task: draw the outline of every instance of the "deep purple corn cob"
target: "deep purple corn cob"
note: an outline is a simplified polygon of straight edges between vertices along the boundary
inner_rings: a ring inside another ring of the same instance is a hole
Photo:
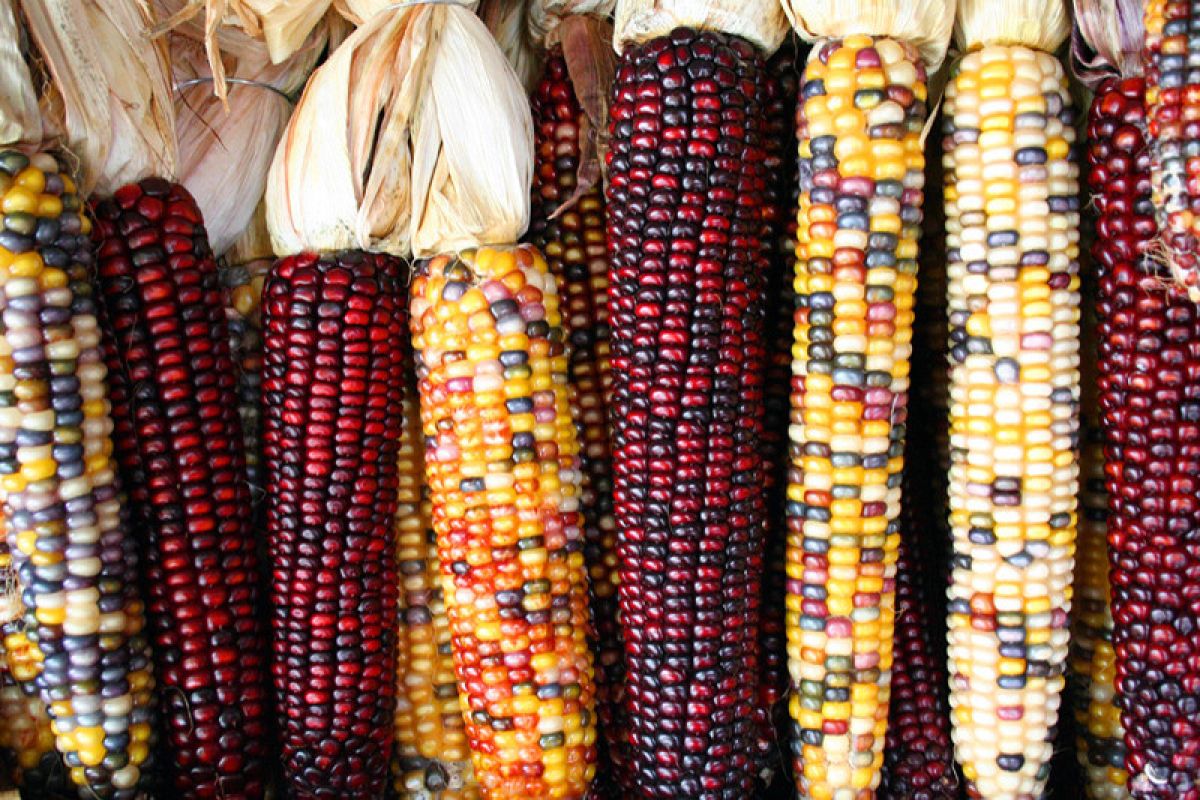
[[[282,760],[288,798],[378,798],[384,791],[392,745],[398,587],[393,537],[397,498],[397,455],[403,422],[402,403],[409,349],[399,261],[391,256],[348,252],[326,257],[308,253],[284,258],[273,267],[264,290],[263,454],[267,495],[266,521],[272,572],[275,695],[282,720]]]
[[[166,728],[170,778],[176,791],[193,798],[261,797],[265,790],[267,744],[266,641],[257,613],[257,565],[236,392],[236,375],[229,351],[221,287],[198,207],[183,186],[154,178],[125,186],[95,208],[99,244],[96,281],[102,303],[116,454],[132,503],[136,528],[143,538],[143,579]]]
[[[763,213],[765,182],[761,98],[762,60],[751,44],[729,34],[680,28],[666,36],[628,46],[619,62],[610,119],[608,234],[612,334],[614,503],[620,563],[620,606],[626,638],[626,702],[632,751],[629,797],[745,800],[752,792],[762,730],[758,706],[758,633],[765,503],[762,447],[764,346]]]
[[[1169,277],[1153,253],[1156,231],[1145,126],[1144,82],[1139,78],[1109,80],[1098,89],[1088,125],[1089,183],[1098,217],[1092,253],[1098,268],[1100,404],[1110,515],[1108,525],[1118,702],[1125,731],[1130,794],[1139,799],[1197,800],[1200,796],[1200,310]]]
[[[589,600],[594,640],[599,741],[597,778],[592,791],[606,797],[627,769],[626,726],[623,717],[624,656],[622,631],[618,621],[616,532],[612,504],[612,466],[609,441],[609,399],[611,380],[608,272],[602,186],[596,185],[579,196],[571,207],[559,210],[575,194],[582,150],[580,138],[584,113],[576,96],[560,46],[548,52],[543,72],[532,98],[536,158],[529,240],[543,252],[559,286],[564,321],[571,341],[570,378],[575,391],[573,405],[579,426],[584,479],[583,510],[586,560],[589,578]]]

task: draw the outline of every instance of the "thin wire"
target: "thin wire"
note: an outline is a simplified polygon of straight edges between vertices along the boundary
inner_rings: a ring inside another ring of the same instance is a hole
[[[261,88],[275,93],[292,105],[293,101],[289,95],[280,89],[270,84],[252,80],[234,77],[225,77],[225,83],[249,86]],[[213,77],[198,77],[175,84],[174,90],[178,93],[197,85],[214,82]]]

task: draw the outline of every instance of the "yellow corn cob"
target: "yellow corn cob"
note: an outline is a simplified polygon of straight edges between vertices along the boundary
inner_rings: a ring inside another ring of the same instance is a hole
[[[949,505],[954,541],[948,639],[951,673],[951,701],[956,751],[973,797],[1013,800],[1038,799],[1046,781],[1063,681],[1076,519],[1079,372],[1078,169],[1069,159],[1073,118],[1063,67],[1053,56],[1021,45],[987,45],[971,48],[958,65],[946,92],[944,150],[951,382]]]
[[[541,255],[530,246],[470,250],[424,261],[411,287],[411,319],[426,443],[426,468],[461,702],[477,780],[487,800],[577,800],[584,797],[596,768],[593,667],[587,644],[588,602],[579,504],[581,480],[579,447],[568,401],[567,356],[555,284]]]
[[[454,672],[449,624],[443,599],[437,546],[430,520],[431,506],[424,482],[423,440],[416,390],[405,392],[404,407],[405,425],[398,452],[399,469],[398,500],[396,519],[396,553],[400,583],[399,602],[400,623],[397,640],[397,682],[395,720],[395,747],[392,766],[394,796],[400,800],[477,800],[480,794],[474,780]]]
[[[879,783],[888,713],[900,492],[924,162],[920,138],[925,119],[925,71],[914,49],[889,38],[853,36],[815,46],[802,79],[799,127],[801,174],[795,288],[797,295],[788,512],[789,519],[787,624],[789,661],[794,686],[789,709],[799,728],[797,779],[801,796],[822,800],[867,797]]]
[[[1113,624],[1110,602],[1109,565],[1107,551],[1107,495],[1105,491],[1103,447],[1099,441],[1089,441],[1084,445],[1082,458],[1085,473],[1080,495],[1081,515],[1078,537],[1078,554],[1074,576],[1076,599],[1072,612],[1069,668],[1073,685],[1078,759],[1084,773],[1086,794],[1089,800],[1124,800],[1130,796],[1126,788],[1128,775],[1124,768],[1124,733],[1115,699],[1115,655],[1112,644]]]

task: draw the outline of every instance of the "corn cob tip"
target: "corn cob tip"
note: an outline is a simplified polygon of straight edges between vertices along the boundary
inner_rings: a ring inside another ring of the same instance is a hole
[[[784,10],[796,31],[807,41],[813,42],[825,38],[840,38],[855,34],[894,39],[907,42],[917,48],[930,73],[936,71],[945,57],[954,24],[956,0],[841,0],[781,0]]]
[[[1053,54],[1070,33],[1070,18],[1066,0],[958,0],[959,6],[955,27],[955,41],[964,52],[987,44],[1023,46]]]

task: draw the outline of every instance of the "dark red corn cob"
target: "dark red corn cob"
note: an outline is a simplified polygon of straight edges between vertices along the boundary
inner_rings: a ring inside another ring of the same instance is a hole
[[[257,615],[257,568],[236,392],[236,375],[229,351],[221,287],[198,207],[183,186],[153,177],[124,187],[95,208],[98,249],[97,282],[102,303],[116,454],[143,541],[143,580],[166,727],[170,777],[176,791],[195,798],[262,797],[267,749],[266,640]]]
[[[758,635],[765,500],[763,489],[764,252],[762,242],[765,179],[760,96],[763,61],[749,42],[721,33],[680,28],[666,36],[627,46],[618,66],[610,118],[608,210],[613,386],[612,400],[614,497],[620,564],[620,606],[626,638],[626,701],[632,751],[629,797],[745,800],[752,792],[760,737]]]
[[[958,800],[959,784],[955,771],[947,690],[944,639],[938,632],[942,623],[935,604],[928,602],[928,572],[933,565],[926,555],[932,537],[928,528],[928,493],[917,490],[915,478],[906,480],[901,522],[901,536],[897,566],[895,611],[894,656],[884,764],[878,800]],[[910,460],[910,475],[917,464]]]
[[[1156,234],[1145,126],[1144,82],[1139,78],[1107,80],[1098,88],[1088,125],[1089,182],[1098,216],[1093,254],[1098,268],[1100,407],[1105,446],[1117,693],[1125,735],[1130,793],[1139,799],[1197,800],[1200,796],[1200,311],[1151,254]]]
[[[768,178],[763,208],[766,224],[763,241],[768,267],[766,282],[766,347],[765,422],[763,431],[764,481],[767,491],[767,526],[759,635],[761,672],[759,691],[761,707],[767,712],[771,746],[767,755],[771,770],[780,767],[787,740],[776,736],[786,731],[788,714],[785,701],[790,682],[786,646],[786,502],[793,332],[795,305],[793,282],[798,181],[798,161],[796,157],[795,126],[800,67],[795,43],[789,41],[768,61],[764,78],[765,165]]]
[[[568,210],[559,208],[575,194],[581,151],[582,112],[560,46],[547,53],[544,70],[531,100],[536,152],[531,223],[527,239],[541,249],[559,285],[563,316],[571,342],[570,377],[575,390],[574,409],[580,425],[584,482],[583,515],[595,657],[598,727],[601,735],[596,779],[591,790],[599,796],[610,796],[626,771],[626,729],[622,713],[624,674],[623,636],[618,622],[616,533],[613,515],[608,401],[611,384],[608,300],[608,265],[604,226],[604,198],[599,184],[580,195]]]
[[[308,253],[284,258],[273,267],[264,290],[263,452],[267,495],[266,520],[272,572],[275,693],[283,721],[282,760],[289,798],[378,798],[384,790],[393,736],[397,578],[392,536],[397,503],[397,454],[403,421],[402,404],[409,348],[398,258],[347,251],[326,257]]]

